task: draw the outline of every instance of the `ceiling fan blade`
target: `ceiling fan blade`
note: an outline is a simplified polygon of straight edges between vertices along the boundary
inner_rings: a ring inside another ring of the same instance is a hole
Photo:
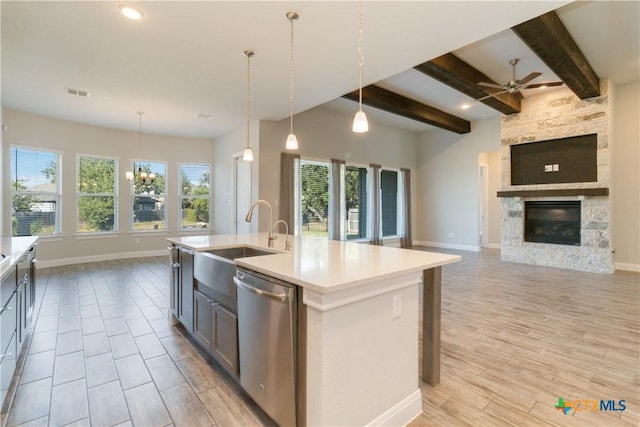
[[[528,85],[522,88],[525,89],[532,89],[546,87],[551,87],[560,86],[564,84],[564,82],[563,82],[557,81],[559,82],[555,82],[541,83]]]
[[[509,92],[509,90],[504,90],[502,91],[487,95],[483,97],[476,99],[475,102],[479,102],[484,100],[495,96],[498,95]]]
[[[542,75],[542,73],[538,72],[533,72],[526,76],[522,79],[517,82],[519,85],[523,85],[536,78]]]
[[[480,82],[476,84],[484,87],[496,88],[499,89],[503,89],[505,88],[501,85],[493,83],[484,82]]]

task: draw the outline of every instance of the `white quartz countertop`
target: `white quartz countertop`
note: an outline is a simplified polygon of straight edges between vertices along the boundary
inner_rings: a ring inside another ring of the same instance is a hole
[[[0,257],[0,277],[4,277],[6,273],[10,271],[17,264],[20,259],[36,242],[38,238],[37,236],[29,236],[25,237],[14,237],[0,238],[0,253],[6,257]]]
[[[237,265],[322,293],[334,292],[368,284],[377,281],[448,264],[460,261],[461,256],[429,252],[370,245],[365,243],[342,242],[329,240],[325,237],[309,237],[289,236],[292,246],[291,251],[285,251],[285,235],[279,234],[272,249],[267,246],[267,233],[252,233],[254,234],[189,236],[166,239],[171,243],[198,251],[202,251],[239,246],[246,246],[277,252],[271,255],[235,259]]]

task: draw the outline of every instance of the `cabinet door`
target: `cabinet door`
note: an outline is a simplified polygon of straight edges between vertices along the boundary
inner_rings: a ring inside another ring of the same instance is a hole
[[[27,322],[27,315],[26,292],[26,282],[23,280],[20,284],[17,290],[17,300],[16,298],[17,314],[16,330],[17,334],[17,348],[20,349],[24,340],[26,336]]]
[[[213,305],[214,324],[214,336],[212,346],[212,353],[215,359],[228,371],[233,375],[237,377],[239,372],[238,353],[238,319],[236,315],[218,304]]]
[[[210,354],[212,350],[211,344],[213,340],[213,311],[212,300],[207,297],[203,294],[197,291],[194,291],[194,337]]]
[[[5,398],[13,377],[14,372],[16,368],[16,336],[13,334],[7,348],[6,348],[4,353],[0,354],[0,404],[3,404]]]
[[[179,307],[180,281],[180,267],[179,250],[175,245],[168,248],[170,252],[170,308],[174,317],[179,318],[179,312],[178,305]]]
[[[179,307],[179,319],[186,329],[191,333],[193,333],[193,253],[194,252],[180,248],[180,284]]]

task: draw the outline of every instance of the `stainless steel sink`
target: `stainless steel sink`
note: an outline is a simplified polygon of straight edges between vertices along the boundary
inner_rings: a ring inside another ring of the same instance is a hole
[[[241,246],[243,247],[233,247],[206,251],[207,253],[221,257],[229,260],[233,260],[239,258],[259,256],[268,255],[274,254],[274,252],[267,251],[250,247]]]
[[[204,286],[215,292],[209,294],[205,288],[204,293],[211,296],[223,299],[230,308],[235,308],[237,291],[233,280],[236,270],[235,259],[241,258],[275,254],[272,252],[243,246],[233,247],[199,252],[195,252],[194,257],[194,279],[198,282],[197,287]]]

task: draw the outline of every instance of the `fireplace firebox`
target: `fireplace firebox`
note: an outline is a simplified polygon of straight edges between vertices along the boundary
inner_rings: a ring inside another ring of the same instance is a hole
[[[579,246],[581,242],[581,201],[525,201],[524,236],[525,241],[532,242]]]

